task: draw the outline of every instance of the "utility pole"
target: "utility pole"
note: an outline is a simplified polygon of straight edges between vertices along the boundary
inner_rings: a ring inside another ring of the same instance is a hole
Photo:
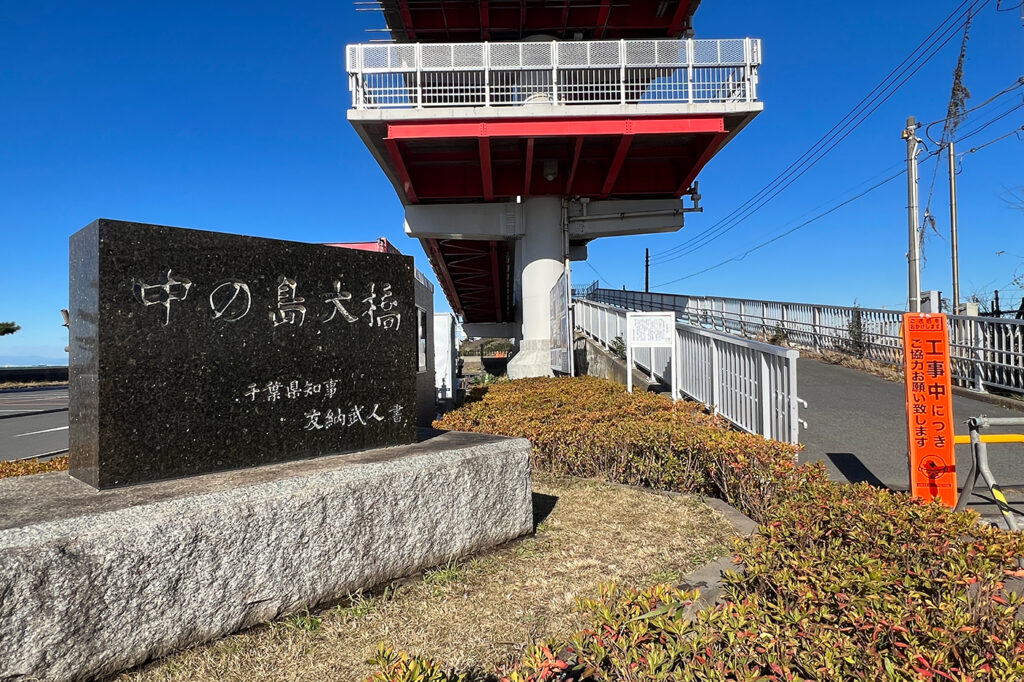
[[[649,278],[650,260],[649,247],[645,251],[645,293],[649,293]]]
[[[920,240],[918,228],[918,175],[917,158],[919,142],[916,134],[917,124],[914,117],[910,116],[907,120],[907,126],[901,135],[907,142],[908,207],[908,302],[910,312],[920,312],[920,294],[921,288],[920,265]]]
[[[951,249],[952,267],[952,291],[953,315],[959,314],[959,281],[958,248],[957,203],[957,195],[955,173],[955,155],[954,142],[950,141],[948,145],[950,208]]]

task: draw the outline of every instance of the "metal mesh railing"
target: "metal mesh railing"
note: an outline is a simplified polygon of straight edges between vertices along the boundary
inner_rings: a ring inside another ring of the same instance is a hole
[[[559,104],[716,103],[756,101],[757,75],[761,50],[760,40],[747,38],[715,40],[650,40],[421,44],[349,44],[346,59],[354,108],[504,106],[538,103]]]
[[[679,319],[693,325],[755,339],[778,337],[817,351],[833,351],[852,354],[895,367],[902,366],[901,311],[761,300],[625,291],[598,288],[590,291],[590,299],[633,310],[676,310]],[[1024,394],[1024,320],[949,315],[951,361],[954,383],[980,391],[995,389]]]
[[[670,348],[638,348],[633,351],[635,366],[668,385],[672,385],[672,372],[676,373],[679,390],[685,396],[701,402],[745,431],[793,444],[799,443],[799,426],[797,386],[797,367],[798,351],[779,347],[677,322],[675,339],[680,367],[672,368]],[[611,348],[618,337],[626,338],[626,309],[588,299],[574,300],[575,326],[606,348]]]

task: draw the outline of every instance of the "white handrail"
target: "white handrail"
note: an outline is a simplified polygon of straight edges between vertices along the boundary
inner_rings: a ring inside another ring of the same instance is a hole
[[[347,46],[346,63],[354,109],[445,107],[489,107],[544,103],[554,105],[605,104],[655,104],[755,102],[757,98],[757,70],[760,64],[761,44],[757,38],[711,40],[650,40],[448,43],[355,44]]]
[[[902,366],[901,311],[766,300],[670,294],[597,288],[589,292],[590,299],[625,308],[640,310],[673,310],[686,323],[745,337],[762,338],[779,337],[797,345],[820,351],[834,351],[852,354],[896,367]],[[954,383],[981,392],[992,388],[1024,394],[1024,320],[949,315],[951,357]]]
[[[793,444],[799,443],[799,399],[797,395],[797,351],[738,337],[677,322],[676,343],[680,367],[671,366],[671,349],[638,348],[634,352],[634,362],[637,367],[668,385],[672,385],[672,372],[676,373],[680,394],[675,398],[688,397],[701,402],[743,430]],[[609,349],[626,335],[626,309],[605,304],[589,299],[575,299],[575,327]]]

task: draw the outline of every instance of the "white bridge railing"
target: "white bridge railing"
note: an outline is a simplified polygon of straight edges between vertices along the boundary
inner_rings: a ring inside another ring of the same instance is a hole
[[[676,373],[679,389],[686,396],[701,402],[743,430],[793,444],[799,443],[799,426],[797,386],[797,351],[683,324],[676,323],[676,340],[680,367],[671,367],[671,349],[635,349],[633,363],[651,376],[671,386],[672,371]],[[589,299],[575,299],[575,326],[606,348],[611,348],[617,337],[626,338],[626,310]]]
[[[503,106],[539,103],[560,105],[754,102],[757,98],[757,70],[761,61],[761,40],[747,38],[715,40],[643,40],[518,42],[432,44],[354,44],[347,47],[346,61],[354,109]]]
[[[688,324],[750,338],[781,337],[797,345],[820,351],[828,350],[852,354],[896,367],[902,366],[902,342],[899,334],[903,311],[758,300],[595,289],[588,294],[590,299],[612,305],[637,310],[672,310]],[[1024,394],[1024,320],[949,315],[950,347],[954,383],[980,391],[996,389]]]

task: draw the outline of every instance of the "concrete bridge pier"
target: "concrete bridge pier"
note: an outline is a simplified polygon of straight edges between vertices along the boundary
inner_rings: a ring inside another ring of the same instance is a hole
[[[517,321],[520,326],[519,351],[508,363],[508,376],[514,379],[539,376],[551,376],[551,291],[564,271],[564,239],[561,224],[561,200],[557,197],[526,198],[523,202],[524,235],[516,242],[516,267]]]

